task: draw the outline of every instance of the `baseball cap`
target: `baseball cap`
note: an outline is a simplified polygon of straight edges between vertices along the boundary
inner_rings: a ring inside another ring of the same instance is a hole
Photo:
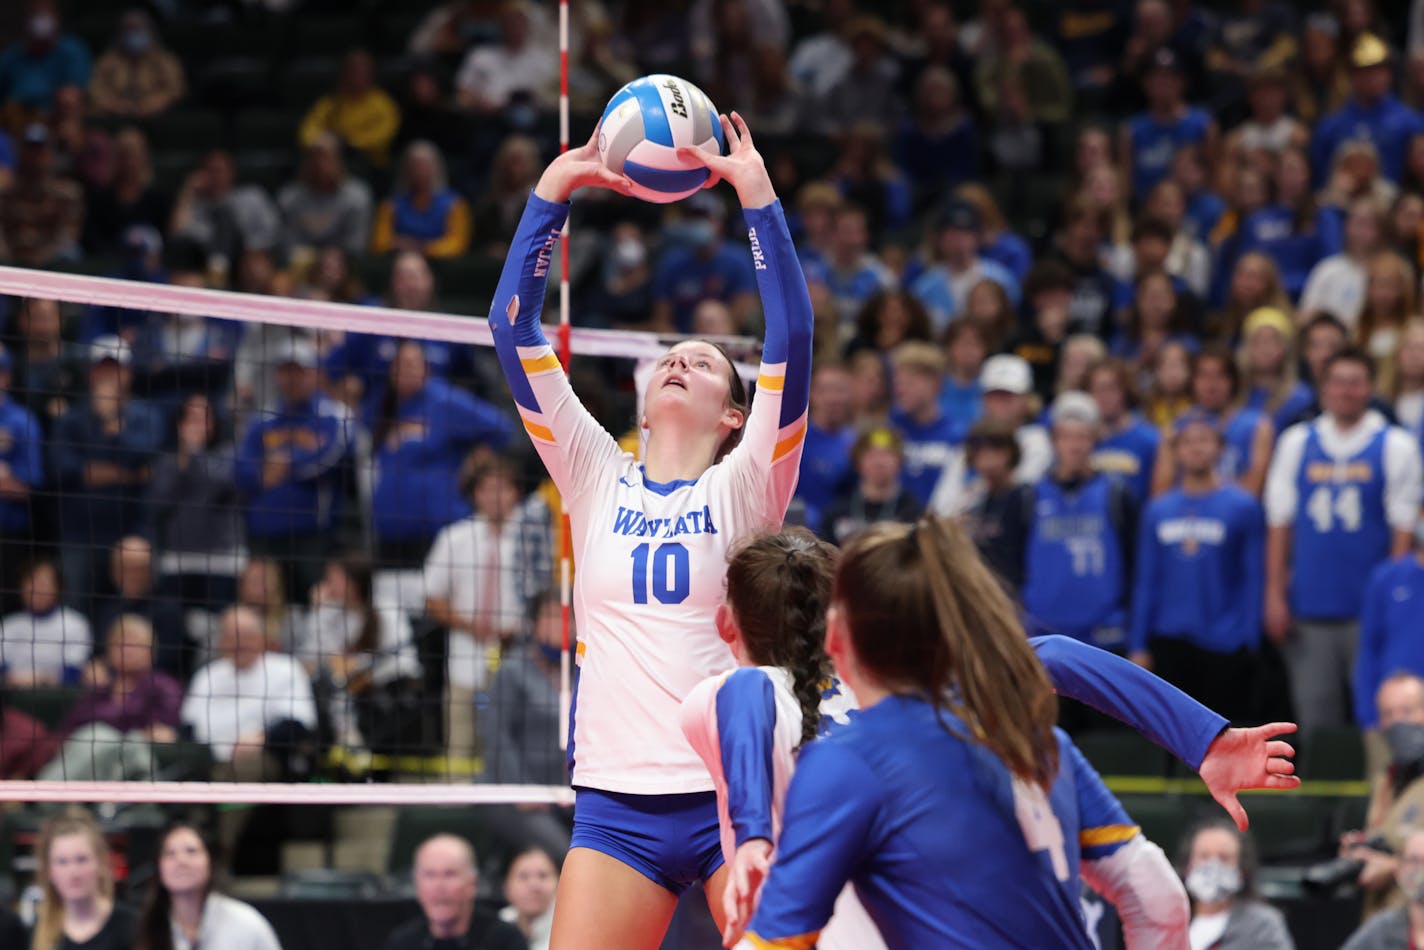
[[[938,220],[938,226],[940,230],[956,229],[977,232],[981,229],[981,223],[979,211],[973,204],[961,198],[955,198],[948,201],[941,210]]]
[[[128,366],[132,360],[132,352],[129,344],[115,334],[107,334],[96,337],[90,344],[91,352],[90,366],[96,365],[110,359],[121,366]]]
[[[1390,59],[1390,51],[1387,45],[1378,37],[1371,33],[1364,33],[1357,37],[1351,49],[1350,58],[1350,65],[1355,68],[1367,68],[1388,63]]]
[[[1095,426],[1102,420],[1096,403],[1090,395],[1080,391],[1071,390],[1062,393],[1055,399],[1051,407],[1050,416],[1052,423],[1056,425],[1060,422],[1078,422]]]
[[[998,354],[985,361],[981,370],[980,381],[981,388],[985,393],[999,391],[1025,395],[1032,391],[1032,372],[1028,363],[1021,357],[1010,354]]]
[[[1249,338],[1258,328],[1269,327],[1276,329],[1287,341],[1293,337],[1295,330],[1294,326],[1288,316],[1278,308],[1266,306],[1258,308],[1250,312],[1243,323],[1242,338]]]
[[[308,369],[317,368],[319,361],[316,349],[312,342],[301,336],[292,336],[284,344],[279,347],[277,365],[292,364]]]

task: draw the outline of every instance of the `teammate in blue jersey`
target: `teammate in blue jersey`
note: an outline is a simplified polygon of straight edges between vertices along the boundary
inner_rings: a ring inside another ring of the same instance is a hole
[[[1216,469],[1223,442],[1218,422],[1210,414],[1193,410],[1178,420],[1169,447],[1174,454],[1180,485],[1152,501],[1143,513],[1138,544],[1129,643],[1131,659],[1154,671],[1201,702],[1237,721],[1254,718],[1252,699],[1260,638],[1263,595],[1265,522],[1258,499],[1235,485],[1223,484]]]
[[[1145,199],[1153,187],[1171,172],[1173,160],[1178,151],[1187,146],[1201,146],[1209,158],[1215,154],[1218,134],[1215,122],[1205,110],[1187,105],[1184,96],[1184,78],[1176,55],[1164,46],[1153,55],[1143,80],[1143,88],[1148,101],[1147,111],[1131,117],[1123,124],[1119,142],[1119,159],[1129,178],[1133,195],[1140,201]]]
[[[1032,487],[1031,501],[1025,502],[1024,568],[1021,595],[1030,630],[1035,633],[1060,633],[1118,652],[1124,652],[1132,557],[1136,538],[1137,505],[1126,485],[1118,478],[1093,472],[1092,455],[1099,429],[1098,409],[1090,396],[1072,391],[1060,395],[1051,409],[1054,467]]]
[[[642,464],[624,452],[580,404],[539,326],[548,274],[573,191],[594,185],[626,193],[630,183],[599,162],[596,137],[556,159],[542,175],[525,209],[489,313],[496,349],[522,421],[569,511],[577,573],[573,600],[580,620],[579,675],[569,748],[572,781],[577,793],[571,849],[564,865],[551,945],[556,950],[575,947],[657,948],[681,893],[699,880],[705,883],[714,917],[721,918],[722,864],[714,783],[677,725],[680,702],[697,683],[736,664],[716,629],[727,551],[740,538],[779,528],[795,487],[807,413],[812,333],[812,307],[780,205],[744,122],[735,114],[719,123],[730,147],[727,157],[686,148],[684,160],[701,162],[736,189],[743,209],[767,326],[755,402],[749,411],[740,378],[723,350],[701,340],[678,343],[659,360],[645,389],[641,423],[647,435]]]
[[[1139,504],[1146,501],[1161,438],[1156,427],[1145,420],[1136,410],[1137,403],[1132,368],[1121,360],[1108,358],[1101,361],[1089,371],[1086,386],[1096,405],[1100,416],[1101,430],[1092,458],[1093,467],[1097,472],[1114,474],[1122,478],[1130,488]]]
[[[1169,946],[1185,941],[1186,904],[1158,849],[1146,843],[1064,734],[1053,728],[1056,704],[1043,669],[1027,646],[1012,604],[957,526],[928,519],[915,525],[878,525],[852,541],[836,574],[826,642],[837,673],[861,703],[861,711],[802,749],[788,792],[777,855],[742,948],[816,946],[848,881],[890,948],[942,946],[1091,947],[1077,898],[1080,865],[1100,890],[1122,901],[1131,946]],[[1283,741],[1263,744],[1271,770],[1264,782],[1277,788],[1294,786]],[[751,752],[736,741],[755,737],[745,728],[720,741],[742,750],[741,781],[772,755]],[[732,826],[738,838],[772,827],[769,820],[740,821],[733,806]],[[730,727],[755,705],[744,692],[734,718],[717,709],[716,724]],[[749,795],[744,787],[729,796],[746,812]],[[772,784],[762,779],[751,789],[770,799]],[[741,877],[743,851],[739,848],[734,876]]]
[[[1223,437],[1222,450],[1218,459],[1218,471],[1224,483],[1237,485],[1258,498],[1263,490],[1276,433],[1270,419],[1263,412],[1240,405],[1242,385],[1239,367],[1230,350],[1221,344],[1208,344],[1192,357],[1190,388],[1194,403],[1192,408],[1213,417]],[[1160,495],[1177,484],[1179,478],[1170,444],[1163,444],[1159,450],[1153,481],[1154,494]]]
[[[1414,551],[1378,566],[1371,576],[1364,593],[1360,629],[1360,644],[1353,677],[1353,693],[1356,724],[1365,729],[1378,728],[1379,718],[1376,697],[1384,679],[1402,671],[1424,676],[1424,639],[1419,636],[1424,609],[1424,517],[1416,523]]]
[[[1344,724],[1350,716],[1349,679],[1355,660],[1363,593],[1375,566],[1408,550],[1423,493],[1419,442],[1369,407],[1373,390],[1373,361],[1364,352],[1348,348],[1327,360],[1320,376],[1321,417],[1289,427],[1278,440],[1265,495],[1268,529],[1265,630],[1283,648],[1294,700],[1303,729]]]

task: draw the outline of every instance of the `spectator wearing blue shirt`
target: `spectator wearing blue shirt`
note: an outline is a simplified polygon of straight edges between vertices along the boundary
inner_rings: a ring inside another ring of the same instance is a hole
[[[942,412],[962,432],[967,432],[980,415],[983,392],[980,377],[983,365],[990,352],[984,331],[979,324],[966,319],[951,323],[944,336],[945,370],[939,399]]]
[[[849,494],[855,482],[855,473],[851,458],[851,450],[857,434],[854,428],[850,372],[844,364],[836,362],[820,362],[814,367],[811,384],[809,416],[796,493],[805,504],[808,528],[820,531],[822,514],[837,500]]]
[[[942,475],[954,460],[966,432],[943,413],[939,400],[945,366],[943,353],[932,344],[909,342],[900,345],[893,353],[892,404],[890,420],[903,436],[904,462],[900,482],[922,507],[926,507]]]
[[[866,209],[870,231],[878,235],[899,230],[909,223],[913,207],[913,182],[907,178],[888,152],[883,120],[860,120],[838,137],[838,162],[829,176],[843,199]]]
[[[42,434],[38,421],[32,413],[10,397],[13,362],[8,351],[0,344],[0,612],[13,608],[19,567],[32,558],[33,530],[31,493],[43,483]]]
[[[83,41],[74,36],[62,33],[59,9],[56,0],[28,0],[24,37],[15,41],[0,54],[0,104],[3,108],[5,124],[13,128],[26,122],[41,119],[49,110],[56,91],[69,86],[83,89],[88,86],[91,68],[90,53]]]
[[[121,537],[139,530],[144,522],[142,504],[152,463],[163,439],[163,425],[158,413],[149,404],[131,397],[131,353],[127,345],[113,336],[97,338],[91,345],[88,399],[74,406],[58,421],[51,444],[52,464],[59,491],[63,493],[59,520],[64,574],[76,608],[87,612],[88,602],[104,572],[109,548]]]
[[[1014,307],[1018,306],[1021,289],[1018,281],[1005,266],[980,255],[982,222],[977,208],[967,200],[956,197],[946,203],[938,216],[933,244],[936,260],[910,286],[911,291],[929,310],[935,332],[941,332],[953,318],[964,311],[969,291],[982,279],[991,279],[1003,285]]]
[[[1259,251],[1274,260],[1280,274],[1282,286],[1292,301],[1299,297],[1312,269],[1322,260],[1339,252],[1343,245],[1343,231],[1340,213],[1336,208],[1318,206],[1312,193],[1309,162],[1303,150],[1289,147],[1281,153],[1276,174],[1275,201],[1248,216],[1242,224],[1237,253]]]
[[[1201,146],[1189,145],[1178,149],[1171,164],[1170,178],[1181,190],[1185,205],[1182,229],[1186,236],[1206,244],[1227,209],[1227,202],[1210,187],[1204,151]]]
[[[1316,187],[1324,187],[1338,149],[1348,141],[1359,140],[1373,144],[1378,152],[1381,174],[1392,182],[1401,181],[1409,139],[1424,126],[1418,113],[1404,104],[1391,93],[1392,71],[1389,47],[1372,33],[1362,33],[1356,39],[1350,51],[1350,82],[1353,95],[1338,110],[1325,116],[1317,123],[1311,143],[1310,157]]]
[[[968,182],[957,188],[955,194],[975,207],[979,214],[980,228],[979,255],[983,258],[999,264],[1008,270],[1017,284],[1021,285],[1034,262],[1034,253],[1028,242],[1018,234],[1009,229],[999,205],[987,188],[978,182]]]
[[[1202,147],[1209,162],[1216,151],[1218,132],[1215,122],[1205,110],[1187,105],[1184,96],[1184,79],[1177,56],[1164,46],[1154,54],[1144,80],[1144,89],[1148,102],[1147,110],[1128,119],[1120,131],[1119,148],[1120,164],[1127,174],[1134,197],[1142,201],[1157,182],[1169,175],[1176,152],[1185,146],[1198,145]]]
[[[663,253],[655,268],[653,283],[653,327],[665,331],[689,332],[693,311],[698,303],[708,299],[718,300],[729,306],[739,326],[744,324],[756,306],[755,277],[751,257],[746,247],[725,240],[726,211],[721,201],[711,192],[702,191],[688,198],[679,206],[686,216],[671,236],[682,239]]]
[[[869,248],[869,230],[865,211],[857,205],[844,202],[834,213],[830,242],[819,276],[831,294],[840,321],[844,324],[851,322],[862,304],[878,292],[892,288],[896,282],[893,273]]]
[[[367,402],[364,418],[371,433],[373,455],[372,522],[376,539],[378,560],[382,568],[411,568],[422,564],[432,541],[443,527],[470,514],[468,504],[459,491],[458,472],[469,450],[479,445],[501,450],[508,442],[513,428],[509,420],[499,409],[430,374],[420,342],[406,339],[399,345],[386,385]]]
[[[1101,429],[1092,460],[1094,469],[1099,472],[1118,475],[1131,488],[1138,503],[1144,503],[1149,495],[1151,478],[1160,440],[1159,431],[1136,412],[1136,388],[1133,381],[1134,373],[1127,363],[1113,359],[1104,359],[1091,368],[1088,374],[1086,388],[1097,406],[1101,420]]]
[[[1224,440],[1215,416],[1194,410],[1177,421],[1170,445],[1181,480],[1179,486],[1150,502],[1143,514],[1138,542],[1130,642],[1131,658],[1232,720],[1251,719],[1255,713],[1253,699],[1258,667],[1265,571],[1265,518],[1258,499],[1237,487],[1222,483],[1217,471]]]
[[[1219,475],[1223,483],[1237,485],[1256,498],[1262,495],[1276,435],[1271,419],[1263,413],[1243,406],[1241,373],[1233,353],[1223,344],[1212,342],[1193,355],[1189,388],[1195,410],[1209,415],[1220,429],[1223,445],[1218,457]],[[1180,474],[1176,470],[1170,446],[1164,445],[1158,455],[1158,465],[1153,477],[1154,494],[1165,492],[1175,484]]]
[[[1424,676],[1424,637],[1420,637],[1421,618],[1424,614],[1424,518],[1415,526],[1413,550],[1378,566],[1371,575],[1364,592],[1360,631],[1360,642],[1353,675],[1353,694],[1356,724],[1363,729],[1376,729],[1380,723],[1374,698],[1385,679],[1400,671]]]
[[[354,435],[354,426],[345,407],[319,394],[316,348],[306,339],[294,336],[279,356],[276,375],[277,405],[263,410],[248,429],[239,446],[234,475],[239,492],[246,498],[247,546],[254,556],[271,558],[283,566],[287,591],[307,591],[320,579],[337,522],[344,472]]]
[[[963,105],[958,81],[949,70],[941,66],[931,66],[922,71],[916,82],[914,113],[904,120],[895,138],[894,155],[897,163],[909,177],[917,195],[923,196],[974,179],[979,172],[979,144],[975,123]]]
[[[1021,547],[1024,554],[1022,601],[1032,633],[1061,633],[1121,654],[1127,648],[1127,610],[1132,584],[1133,553],[1137,536],[1137,507],[1128,488],[1119,479],[1093,472],[1092,457],[1101,422],[1093,399],[1081,392],[1066,392],[1056,399],[1051,410],[1054,463],[1049,473],[1032,487],[1032,499],[1022,509],[1030,513]]]
[[[1277,435],[1298,418],[1314,401],[1314,393],[1310,385],[1297,377],[1298,360],[1294,346],[1296,326],[1285,313],[1275,307],[1261,307],[1249,313],[1243,323],[1238,361],[1243,370],[1245,394],[1243,406],[1265,413],[1270,418]],[[1329,320],[1339,324],[1333,317],[1325,316]],[[1343,331],[1339,343],[1344,346]]]

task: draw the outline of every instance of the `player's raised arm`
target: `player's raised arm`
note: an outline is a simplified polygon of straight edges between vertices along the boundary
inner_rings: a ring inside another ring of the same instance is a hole
[[[765,318],[765,336],[755,398],[740,446],[727,459],[740,475],[759,484],[778,523],[795,489],[807,419],[812,351],[813,315],[805,280],[783,213],[763,161],[740,114],[720,117],[730,153],[724,157],[696,148],[680,148],[679,157],[704,164],[717,180],[726,180],[736,189],[748,226],[748,235]]]
[[[573,191],[583,187],[603,187],[626,193],[629,180],[607,169],[597,158],[597,129],[589,142],[560,156],[545,170],[527,203],[509,251],[489,313],[496,351],[524,426],[560,492],[576,496],[587,486],[589,477],[606,462],[620,455],[615,441],[584,408],[572,390],[555,353],[542,332],[540,321],[550,271]]]

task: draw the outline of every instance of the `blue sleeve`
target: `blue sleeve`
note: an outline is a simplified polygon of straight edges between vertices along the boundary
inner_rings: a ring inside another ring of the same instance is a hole
[[[1383,667],[1383,647],[1387,637],[1382,610],[1392,562],[1386,562],[1373,571],[1364,593],[1360,623],[1359,644],[1353,676],[1353,698],[1355,706],[1355,720],[1362,730],[1378,727],[1378,711],[1374,697],[1385,674]]]
[[[1060,736],[1060,751],[1068,760],[1060,764],[1060,769],[1072,769],[1079,813],[1079,849],[1082,860],[1091,861],[1108,857],[1139,834],[1140,830],[1083,755],[1066,736]]]
[[[1095,647],[1058,634],[1029,639],[1059,694],[1084,703],[1127,724],[1197,770],[1212,743],[1229,721],[1197,702],[1178,689],[1126,659]]]
[[[816,936],[829,920],[836,900],[871,845],[871,836],[878,809],[879,785],[875,775],[849,750],[832,741],[821,741],[806,746],[788,791],[783,829],[777,848],[777,858],[764,887],[760,902],[747,933],[754,946],[801,948],[813,946]]]
[[[517,403],[533,408],[533,397],[515,348],[547,345],[540,322],[553,255],[570,205],[549,202],[531,193],[510,247],[490,311],[489,320],[500,361]],[[511,323],[507,311],[517,298],[516,319]]]
[[[765,672],[756,668],[741,668],[729,675],[718,688],[715,704],[722,769],[728,788],[728,809],[738,846],[751,839],[762,838],[772,840],[772,804],[774,780],[773,751],[776,711],[773,684]]]
[[[15,460],[18,464],[12,466],[12,473],[16,479],[28,488],[37,488],[44,480],[43,457],[43,440],[42,431],[35,417],[27,411],[23,411],[21,417],[21,450],[17,455]]]
[[[251,497],[262,492],[261,477],[261,467],[264,453],[262,444],[264,427],[261,423],[254,423],[248,429],[237,450],[234,467],[234,480],[239,492]]]
[[[1266,527],[1264,509],[1253,497],[1246,499],[1242,513],[1244,540],[1241,569],[1243,574],[1242,595],[1245,600],[1242,609],[1243,622],[1247,630],[1254,638],[1249,642],[1253,650],[1259,646],[1263,623],[1264,599]]]
[[[1343,248],[1343,230],[1342,213],[1338,208],[1324,207],[1317,212],[1316,220],[1318,251],[1316,262],[1330,256],[1341,252]]]
[[[780,200],[761,208],[744,209],[755,274],[765,315],[765,333],[761,358],[763,364],[786,364],[780,424],[784,427],[800,419],[808,408],[812,347],[813,314],[805,278],[788,228]]]
[[[511,425],[506,415],[489,403],[461,390],[451,387],[451,398],[443,415],[450,427],[449,436],[455,442],[485,444],[500,450],[506,446],[511,436]]]
[[[1131,652],[1146,651],[1153,620],[1155,616],[1155,602],[1158,591],[1156,581],[1158,546],[1156,538],[1156,522],[1160,508],[1158,503],[1152,502],[1144,514],[1139,531],[1128,647]]]

